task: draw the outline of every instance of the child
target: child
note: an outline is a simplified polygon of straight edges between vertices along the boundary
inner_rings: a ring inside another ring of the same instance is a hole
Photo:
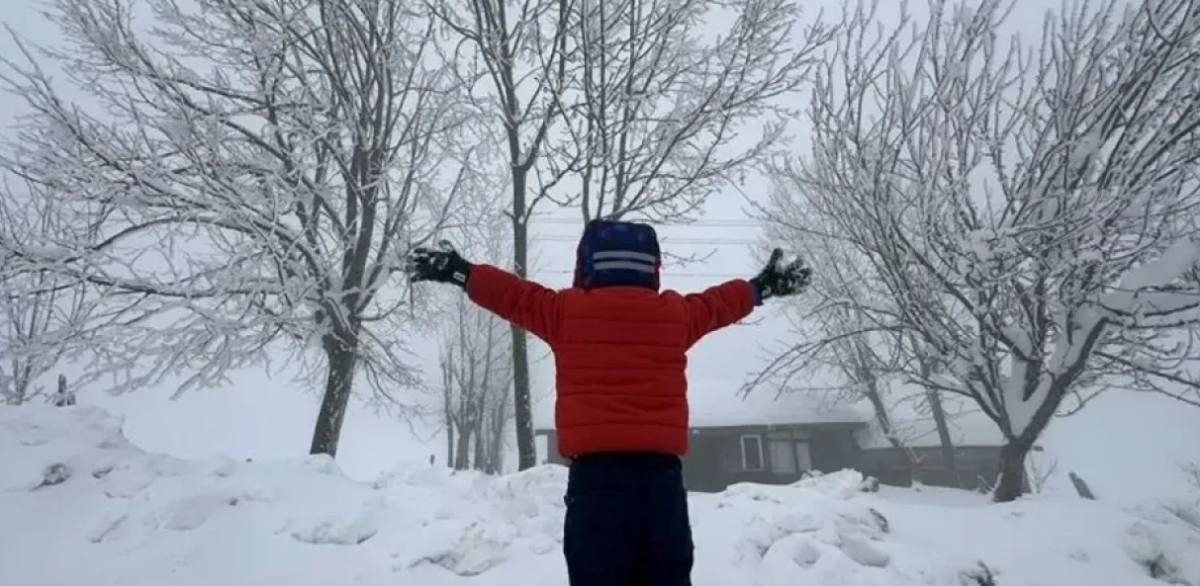
[[[543,339],[553,351],[556,367],[556,425],[559,453],[570,461],[563,546],[571,586],[690,586],[693,550],[681,461],[688,448],[687,351],[705,335],[743,319],[767,297],[797,294],[807,286],[811,273],[799,260],[781,267],[782,250],[775,250],[766,268],[752,280],[735,279],[693,295],[659,290],[660,250],[655,229],[645,224],[596,220],[588,223],[579,243],[573,287],[557,292],[492,266],[469,264],[445,243],[441,250],[418,248],[411,253],[407,269],[414,281],[448,282],[464,287],[471,301]]]

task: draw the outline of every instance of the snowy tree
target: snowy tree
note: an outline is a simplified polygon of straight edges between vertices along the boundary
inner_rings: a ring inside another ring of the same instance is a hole
[[[56,368],[64,357],[78,355],[103,328],[103,316],[95,315],[100,295],[96,288],[52,270],[29,270],[25,264],[0,253],[0,358],[0,399],[8,405],[19,405],[46,393],[39,381]],[[38,247],[45,239],[95,243],[107,210],[97,208],[82,216],[76,215],[55,205],[55,197],[43,197],[45,188],[31,181],[13,181],[19,186],[5,185],[0,193],[0,251],[18,246]]]
[[[447,29],[461,81],[470,87],[470,95],[479,110],[495,120],[493,135],[486,139],[507,147],[503,174],[509,187],[509,207],[507,215],[511,222],[512,270],[521,277],[529,276],[529,222],[536,207],[566,175],[544,173],[538,165],[552,127],[563,116],[562,95],[568,79],[565,23],[572,3],[567,0],[532,0],[521,2],[506,0],[427,0],[428,9]],[[510,324],[515,423],[518,452],[518,469],[523,470],[536,465],[528,339],[525,330]]]
[[[532,0],[440,0],[429,4],[453,36],[472,48],[460,71],[476,90],[477,103],[496,119],[497,139],[509,147],[505,169],[510,187],[514,269],[520,277],[528,274],[530,219],[538,205],[547,200],[581,209],[583,219],[632,215],[655,219],[687,220],[694,216],[705,198],[734,182],[775,147],[782,136],[783,101],[801,82],[815,47],[828,40],[829,32],[817,27],[797,43],[798,4],[787,0],[742,0],[718,5],[700,0]],[[532,426],[528,343],[523,330],[513,327],[514,386],[519,459],[522,470],[536,463]]]
[[[458,310],[443,335],[439,359],[442,376],[442,412],[447,441],[447,464],[458,470],[474,469],[496,474],[502,470],[506,433],[510,426],[512,399],[509,389],[512,383],[511,340],[503,321],[459,296],[456,303]]]
[[[446,434],[446,465],[459,470],[473,469],[491,473],[501,472],[513,418],[511,337],[507,323],[471,302],[457,290],[440,296],[442,310],[437,314],[439,345],[439,364],[441,377],[440,410],[443,428]],[[480,261],[499,264],[511,256],[510,222],[498,211],[504,201],[479,197],[468,199],[472,203],[464,212],[462,226],[454,231],[462,253]]]
[[[1200,302],[1196,235],[1200,136],[1200,5],[1188,0],[1124,3],[1076,3],[1063,13],[1047,15],[1040,41],[1032,46],[998,34],[1010,8],[1000,1],[962,3],[933,1],[929,21],[915,26],[908,16],[879,24],[870,5],[848,10],[845,30],[826,60],[810,104],[812,154],[776,165],[783,188],[767,207],[789,217],[820,217],[861,255],[883,302],[865,307],[871,322],[917,341],[904,350],[917,360],[900,360],[904,377],[923,386],[970,397],[997,424],[1005,439],[995,500],[1017,499],[1025,483],[1024,460],[1050,419],[1073,398],[1115,387],[1157,388],[1186,378]]]
[[[159,318],[132,321],[104,345],[143,357],[151,368],[121,383],[127,388],[172,374],[188,374],[182,389],[218,383],[231,368],[260,365],[277,343],[287,343],[303,356],[318,348],[325,384],[310,451],[334,455],[357,373],[363,373],[377,393],[388,394],[418,382],[404,354],[403,322],[412,315],[401,310],[409,297],[388,289],[389,277],[409,246],[421,243],[438,229],[461,187],[472,181],[470,111],[458,104],[459,81],[432,49],[431,25],[402,0],[283,0],[267,2],[153,0],[135,5],[125,0],[53,0],[46,11],[67,39],[62,48],[38,47],[20,38],[24,61],[6,60],[0,79],[33,113],[5,138],[4,165],[51,188],[62,205],[108,205],[116,218],[93,246],[64,241],[37,249],[18,246],[4,252],[32,268],[144,295],[140,311]],[[57,67],[86,101],[73,104],[49,78],[46,67]]]
[[[884,322],[877,321],[874,309],[887,301],[872,281],[873,277],[861,256],[829,229],[820,217],[783,215],[798,211],[790,206],[760,215],[768,241],[789,242],[821,278],[815,280],[802,298],[783,304],[792,337],[741,389],[744,394],[771,387],[779,393],[790,392],[829,395],[837,402],[867,402],[872,409],[875,430],[902,457],[911,479],[919,482],[922,464],[909,442],[915,439],[912,427],[932,420],[940,441],[942,464],[955,479],[959,477],[954,446],[940,392],[930,388],[915,393],[897,374],[903,370],[899,361],[913,358],[912,353],[904,352],[905,336]],[[920,416],[920,421],[896,421],[896,413],[902,410]]]
[[[800,25],[800,4],[789,0],[742,0],[718,4],[702,0],[582,0],[573,3],[566,22],[571,83],[564,94],[566,118],[546,151],[547,167],[568,170],[571,189],[562,189],[554,199],[563,206],[579,206],[583,220],[635,216],[655,221],[685,221],[695,219],[706,199],[732,187],[781,146],[786,122],[796,112],[788,108],[792,95],[804,81],[818,48],[830,41],[831,31],[818,23],[803,31]]]

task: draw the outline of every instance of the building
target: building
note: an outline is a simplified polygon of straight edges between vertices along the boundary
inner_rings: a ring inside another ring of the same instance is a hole
[[[996,425],[976,410],[963,413],[952,407],[949,424],[958,474],[957,478],[946,466],[943,460],[941,443],[934,424],[927,416],[894,417],[894,425],[899,429],[905,446],[916,466],[917,479],[925,485],[955,487],[977,490],[989,490],[999,473],[999,450],[1004,441]],[[857,468],[873,476],[883,483],[898,486],[909,486],[912,482],[912,473],[903,454],[887,442],[874,427],[856,434],[857,443],[861,449]]]
[[[912,483],[911,473],[902,454],[878,437],[871,426],[870,411],[861,407],[828,405],[800,395],[786,395],[777,399],[764,392],[744,400],[735,396],[730,387],[705,391],[693,387],[690,447],[684,462],[685,481],[689,490],[701,492],[718,492],[737,482],[785,484],[799,480],[806,471],[830,472],[852,467],[887,484],[906,486]],[[929,430],[920,430],[920,424],[905,422],[906,443],[918,464],[919,480],[928,485],[973,488],[987,487],[996,477],[1000,441],[997,433],[988,434],[990,422],[971,421],[981,432],[966,433],[961,417],[955,419],[954,434],[960,479],[955,480],[942,463],[940,445],[931,423],[923,423]],[[535,405],[535,435],[545,438],[543,462],[565,463],[557,452],[553,418],[553,399],[546,398]]]

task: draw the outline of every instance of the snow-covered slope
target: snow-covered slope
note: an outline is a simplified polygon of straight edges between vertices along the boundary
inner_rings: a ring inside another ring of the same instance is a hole
[[[119,420],[96,408],[58,409],[30,406],[0,409],[0,582],[3,586],[334,586],[567,584],[559,552],[565,470],[552,466],[500,478],[450,473],[439,468],[416,468],[391,474],[370,485],[347,480],[329,458],[267,462],[191,462],[143,452],[123,438]],[[960,492],[945,500],[945,491],[861,493],[859,475],[845,471],[786,487],[740,485],[718,495],[694,495],[691,502],[697,547],[696,586],[988,586],[1159,586],[1172,581],[1200,586],[1200,535],[1167,514],[1113,510],[1100,503],[1037,500],[999,507]]]

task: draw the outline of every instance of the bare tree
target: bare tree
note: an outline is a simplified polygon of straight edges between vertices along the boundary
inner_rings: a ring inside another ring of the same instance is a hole
[[[458,470],[474,469],[493,474],[502,471],[505,449],[513,415],[511,338],[505,322],[489,312],[471,303],[462,294],[453,294],[441,318],[439,360],[441,375],[441,412],[447,443],[446,464]],[[479,219],[458,230],[473,249],[471,257],[498,264],[510,254],[508,224],[496,211],[496,202],[477,197],[470,216]]]
[[[944,467],[951,476],[956,487],[963,487],[963,480],[958,466],[956,452],[953,439],[950,432],[949,419],[945,408],[941,389],[926,385],[923,389],[924,406],[928,407],[929,414],[932,420],[939,439],[940,456]],[[930,352],[923,351],[922,342],[915,336],[910,331],[906,337],[908,343],[914,346],[915,350],[911,354],[916,366],[918,374],[917,381],[926,380],[935,373],[936,364],[930,358]]]
[[[899,366],[895,364],[899,358],[897,337],[885,328],[872,329],[865,321],[871,316],[866,307],[873,303],[868,274],[861,271],[862,263],[853,262],[854,255],[843,243],[826,235],[819,225],[806,218],[760,214],[767,240],[775,242],[790,242],[820,277],[811,285],[802,301],[783,306],[792,334],[800,342],[787,344],[742,386],[741,393],[746,395],[768,385],[778,393],[799,393],[829,395],[837,402],[867,401],[871,407],[877,432],[902,458],[908,473],[915,480],[918,475],[918,464],[912,450],[907,447],[905,433],[893,421],[894,405],[889,390]]]
[[[467,80],[481,79],[487,90],[477,101],[496,115],[500,138],[509,148],[506,170],[511,187],[515,273],[527,277],[529,250],[528,224],[535,207],[556,191],[555,203],[580,207],[584,219],[634,214],[657,219],[689,219],[708,196],[738,179],[782,137],[784,109],[778,103],[800,84],[814,48],[829,38],[828,32],[817,27],[799,48],[791,47],[799,8],[789,0],[741,0],[720,6],[700,0],[525,0],[429,0],[430,7],[454,35],[473,48],[468,61],[479,68],[462,67]],[[535,465],[527,342],[524,331],[513,326],[514,389],[520,469]],[[749,145],[732,144],[736,133],[743,139],[754,124],[764,126]]]
[[[547,151],[548,166],[567,170],[578,192],[563,190],[555,201],[566,206],[578,206],[584,222],[596,217],[617,218],[630,214],[656,221],[695,220],[707,198],[731,187],[781,146],[787,120],[796,114],[789,103],[812,65],[816,50],[830,40],[833,31],[817,24],[800,31],[800,4],[789,0],[744,0],[718,5],[704,0],[582,0],[572,3],[566,26],[573,76],[563,99],[567,102],[565,124]]]
[[[452,141],[469,141],[470,113],[454,100],[461,90],[452,65],[433,55],[431,25],[402,0],[149,1],[153,27],[135,29],[133,7],[127,0],[54,0],[47,13],[67,37],[66,48],[35,47],[15,34],[26,61],[5,60],[0,80],[34,112],[17,132],[6,136],[4,166],[53,189],[59,205],[108,205],[119,219],[93,244],[59,240],[54,248],[16,248],[5,252],[33,268],[143,295],[139,319],[128,319],[121,335],[105,342],[151,361],[150,372],[125,381],[126,388],[170,374],[190,373],[182,389],[215,383],[231,368],[262,363],[275,342],[286,342],[301,354],[319,346],[326,382],[310,451],[334,456],[356,373],[363,372],[378,394],[417,383],[403,352],[404,340],[377,336],[404,326],[406,296],[387,292],[388,278],[407,248],[436,230],[461,186],[471,181],[470,151]],[[91,102],[76,105],[58,93],[41,64],[55,63]]]
[[[905,377],[927,388],[968,396],[997,424],[1005,439],[994,500],[1017,499],[1025,483],[1025,457],[1066,397],[1128,384],[1131,376],[1143,386],[1176,379],[1179,366],[1197,355],[1179,341],[1194,335],[1200,297],[1195,238],[1200,101],[1200,5],[1191,0],[1073,5],[1068,13],[1047,15],[1041,42],[1032,48],[996,35],[1009,7],[998,1],[963,3],[933,1],[929,22],[914,27],[907,15],[882,27],[870,5],[847,14],[848,27],[826,59],[810,105],[812,153],[775,169],[787,188],[768,207],[825,218],[869,263],[872,280],[887,302],[867,307],[871,323],[919,341],[906,350],[928,361],[901,360]]]
[[[506,430],[511,420],[511,399],[509,391],[512,382],[509,338],[502,320],[475,306],[460,296],[457,302],[457,315],[445,333],[441,342],[440,363],[443,380],[443,403],[442,408],[447,439],[447,464],[458,470],[474,469],[496,474],[502,470]]]
[[[0,269],[0,354],[5,362],[0,365],[0,397],[8,405],[20,405],[46,392],[38,381],[57,367],[60,361],[78,347],[77,339],[93,332],[87,323],[97,301],[97,290],[73,279],[64,279],[52,270],[22,271],[20,262],[0,256],[3,265]],[[51,201],[37,197],[41,186],[26,181],[19,190],[6,185],[0,193],[0,242],[34,244],[46,236],[94,242],[104,214],[100,209],[89,217],[77,217],[56,208]]]
[[[866,261],[817,216],[791,215],[801,210],[794,206],[758,211],[767,239],[773,242],[790,242],[819,276],[802,299],[784,305],[794,342],[786,343],[765,366],[742,386],[743,395],[768,385],[780,392],[831,394],[836,402],[866,402],[871,406],[876,430],[902,459],[912,481],[919,481],[923,464],[908,443],[913,439],[913,426],[931,421],[940,441],[942,466],[961,483],[953,440],[940,392],[927,388],[915,393],[904,384],[901,360],[912,360],[915,353],[905,351],[904,344],[913,342],[885,324],[875,321],[875,308],[886,307],[886,295],[880,295]],[[919,414],[921,421],[897,424],[893,413],[900,408]],[[920,367],[929,369],[928,359]]]
[[[471,96],[478,109],[497,120],[492,140],[507,146],[503,174],[510,188],[508,216],[512,227],[512,268],[517,276],[528,277],[529,251],[529,222],[536,207],[566,174],[543,170],[538,165],[553,125],[562,118],[562,94],[568,80],[566,22],[574,0],[425,0],[429,11],[446,27],[448,35],[456,40],[454,57],[462,82],[471,86]],[[511,324],[513,390],[519,470],[536,465],[528,341],[525,330]]]

